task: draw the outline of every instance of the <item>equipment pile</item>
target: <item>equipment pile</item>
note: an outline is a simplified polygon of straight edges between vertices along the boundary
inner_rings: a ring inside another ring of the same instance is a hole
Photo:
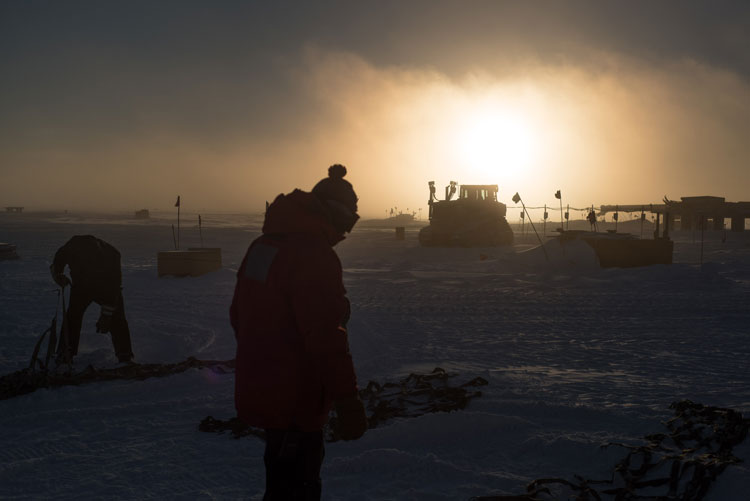
[[[573,499],[581,501],[598,501],[608,499],[620,501],[653,500],[674,500],[695,501],[703,499],[712,483],[727,466],[742,461],[732,454],[732,449],[744,440],[750,427],[750,421],[734,410],[702,405],[688,400],[672,402],[669,408],[675,411],[675,417],[664,423],[669,432],[645,435],[646,444],[637,446],[609,442],[602,447],[617,446],[628,450],[627,455],[614,466],[610,480],[590,480],[577,475],[573,481],[560,478],[536,479],[527,486],[527,493],[522,495],[473,497],[471,501],[546,501],[564,499]]]
[[[481,391],[470,389],[489,384],[484,378],[478,377],[457,386],[450,386],[449,379],[456,376],[440,368],[435,368],[431,373],[425,374],[412,373],[397,383],[387,382],[382,385],[372,380],[359,393],[368,411],[368,428],[374,428],[391,419],[402,417],[417,417],[428,413],[445,412],[464,409],[472,398],[481,396]],[[246,425],[236,417],[224,422],[209,416],[202,420],[199,426],[200,431],[221,433],[230,431],[235,439],[251,435],[264,439],[263,431]],[[332,413],[325,432],[326,442],[334,442],[341,439],[337,432],[336,417]]]

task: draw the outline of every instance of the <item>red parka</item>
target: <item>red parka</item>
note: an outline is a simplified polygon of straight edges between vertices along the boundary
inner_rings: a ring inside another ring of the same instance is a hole
[[[356,378],[347,339],[347,331],[340,325],[350,309],[343,284],[341,264],[332,247],[343,238],[329,223],[321,203],[310,193],[296,190],[287,195],[279,195],[267,210],[262,235],[251,244],[239,269],[230,315],[237,342],[235,385],[235,404],[238,417],[250,425],[270,429],[297,429],[301,431],[318,431],[325,425],[333,401],[356,394]]]

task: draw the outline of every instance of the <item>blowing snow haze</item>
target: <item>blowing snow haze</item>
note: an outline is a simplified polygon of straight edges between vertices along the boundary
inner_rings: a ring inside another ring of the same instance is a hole
[[[664,196],[714,195],[737,201],[748,199],[750,144],[750,8],[746,2],[427,2],[217,2],[7,2],[0,4],[0,109],[0,205],[18,205],[33,209],[127,210],[170,207],[178,193],[191,208],[262,211],[264,202],[295,187],[310,190],[333,162],[347,165],[364,216],[380,216],[387,207],[426,207],[428,181],[500,185],[500,198],[507,202],[517,190],[529,201],[548,202],[559,188],[572,203],[657,203]]]

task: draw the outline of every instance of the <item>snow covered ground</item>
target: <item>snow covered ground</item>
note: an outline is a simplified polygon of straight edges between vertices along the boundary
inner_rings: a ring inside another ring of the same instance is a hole
[[[600,269],[585,245],[544,260],[530,237],[507,249],[420,248],[416,228],[408,228],[406,241],[395,240],[393,231],[362,226],[337,247],[353,308],[349,339],[360,382],[398,380],[407,374],[441,367],[455,373],[459,383],[481,375],[490,382],[466,410],[391,421],[355,441],[328,444],[323,470],[324,499],[454,500],[493,494],[521,494],[528,482],[541,477],[606,477],[623,451],[598,447],[608,441],[639,443],[645,434],[665,431],[661,421],[671,417],[670,402],[685,399],[750,413],[750,234],[707,233],[700,267],[700,234],[676,233],[674,265],[629,269]],[[198,432],[198,424],[207,414],[223,420],[233,416],[233,375],[195,369],[174,376],[138,381],[121,381],[44,390],[0,402],[0,499],[261,499],[264,485],[261,440]],[[93,234],[115,245],[122,253],[125,304],[137,362],[178,362],[189,356],[205,359],[232,359],[235,345],[227,316],[237,267],[248,245],[260,230],[261,216],[221,214],[203,216],[203,244],[223,249],[223,270],[196,278],[156,278],[156,252],[173,248],[172,214],[153,214],[150,220],[94,215],[28,214],[0,214],[0,241],[16,244],[21,260],[0,262],[0,375],[26,367],[34,344],[55,313],[57,298],[48,270],[54,251],[74,234]],[[108,336],[93,332],[98,309],[92,305],[85,320],[77,366],[110,364],[115,361]],[[750,493],[750,465],[729,466],[710,490],[709,500],[741,500]],[[181,247],[200,245],[196,215],[182,215]],[[750,461],[750,445],[745,441],[734,453]]]

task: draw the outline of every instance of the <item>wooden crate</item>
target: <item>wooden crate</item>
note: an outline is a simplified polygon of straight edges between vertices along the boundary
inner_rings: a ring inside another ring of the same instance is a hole
[[[221,269],[221,248],[190,248],[187,250],[179,250],[158,252],[157,257],[157,269],[159,277],[166,276],[198,276]]]
[[[0,243],[0,260],[5,260],[16,259],[20,258],[16,252],[16,246],[12,244],[6,243]]]

